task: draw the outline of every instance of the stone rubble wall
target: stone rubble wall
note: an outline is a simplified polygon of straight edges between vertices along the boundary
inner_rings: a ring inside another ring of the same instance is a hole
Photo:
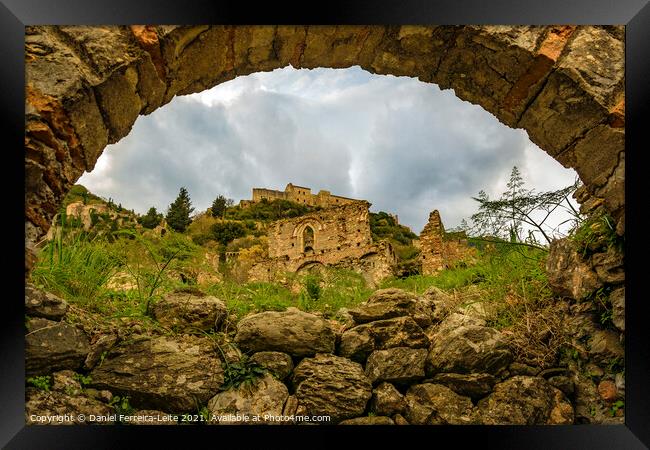
[[[397,289],[378,290],[364,303],[348,310],[345,324],[294,308],[250,314],[238,321],[233,337],[215,347],[215,341],[195,332],[196,327],[206,331],[224,331],[226,306],[218,299],[195,291],[181,291],[168,295],[156,308],[156,318],[175,328],[175,333],[156,328],[146,332],[136,327],[118,328],[76,316],[73,325],[66,302],[30,286],[25,299],[28,315],[26,366],[32,375],[53,377],[52,390],[26,389],[26,421],[32,423],[31,415],[85,413],[105,416],[115,411],[110,399],[127,395],[134,410],[155,415],[178,414],[206,407],[210,414],[209,424],[233,423],[233,416],[259,415],[265,423],[273,421],[265,416],[284,416],[283,424],[297,424],[296,416],[328,416],[327,424],[438,425],[454,424],[567,425],[587,420],[594,423],[623,423],[622,409],[611,416],[602,412],[625,392],[613,382],[600,385],[597,391],[589,391],[572,377],[574,369],[561,366],[544,370],[517,362],[503,333],[486,325],[484,319],[463,313],[446,293],[434,288],[419,296]],[[235,362],[242,367],[252,362],[257,365],[257,376],[250,383],[230,386],[228,370]],[[599,414],[585,417],[585,408]],[[88,381],[81,387],[79,373]]]

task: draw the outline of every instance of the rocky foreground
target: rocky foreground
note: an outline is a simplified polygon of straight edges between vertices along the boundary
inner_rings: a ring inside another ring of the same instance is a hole
[[[46,423],[45,416],[70,416],[64,423],[121,423],[119,399],[129,398],[131,423],[152,424],[142,417],[158,417],[157,424],[176,424],[180,413],[209,424],[258,423],[307,424],[306,416],[315,422],[332,424],[429,425],[460,424],[569,424],[591,422],[620,423],[623,419],[594,404],[610,405],[623,394],[622,380],[603,380],[598,384],[568,366],[542,370],[516,361],[502,333],[488,325],[474,310],[456,309],[447,294],[433,287],[420,297],[397,289],[379,290],[360,307],[341,312],[343,321],[334,321],[293,308],[280,312],[269,311],[246,316],[236,324],[236,331],[225,333],[227,310],[222,301],[199,293],[181,292],[170,294],[152,310],[156,320],[170,331],[144,331],[138,326],[117,329],[97,322],[71,320],[71,308],[63,300],[28,285],[26,291],[26,376],[53,375],[48,389],[26,388],[26,423]],[[243,354],[260,369],[248,384],[228,385],[234,367],[241,367]],[[594,345],[594,351],[623,352],[615,344]]]

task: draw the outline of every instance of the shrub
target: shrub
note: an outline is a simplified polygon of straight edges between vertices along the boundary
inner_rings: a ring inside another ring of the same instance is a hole
[[[210,229],[213,239],[225,246],[226,245],[235,239],[246,235],[246,228],[242,223],[229,221],[227,222],[219,222],[212,225]]]
[[[149,229],[153,229],[159,225],[163,219],[163,215],[158,213],[155,207],[151,207],[146,214],[141,218],[138,221],[143,227]]]
[[[624,238],[617,235],[614,221],[609,214],[601,211],[596,213],[582,223],[575,231],[571,238],[576,245],[578,251],[582,253],[583,257],[587,257],[595,253],[603,252],[612,247],[623,251],[624,242]]]

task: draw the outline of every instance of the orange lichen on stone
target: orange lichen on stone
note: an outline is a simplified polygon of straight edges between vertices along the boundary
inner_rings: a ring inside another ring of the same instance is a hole
[[[622,99],[611,109],[608,121],[609,125],[614,128],[625,128],[625,101],[626,100]]]
[[[130,28],[137,42],[150,56],[158,74],[162,80],[166,80],[166,67],[161,52],[159,39],[154,26],[146,25],[131,25]]]
[[[575,30],[577,26],[571,26],[561,26],[553,27],[550,29],[548,34],[540,46],[539,50],[537,51],[538,55],[543,55],[553,61],[557,61],[565,46],[568,40]]]
[[[565,46],[569,38],[576,28],[575,26],[552,27],[548,34],[542,43],[533,62],[528,69],[515,83],[504,99],[503,106],[510,111],[512,111],[525,100],[528,98],[530,88],[546,77],[550,72]]]
[[[72,160],[75,165],[80,168],[85,169],[85,160],[82,146],[68,116],[60,102],[54,97],[40,93],[32,85],[27,85],[26,90],[26,101],[37,111],[39,115],[46,123],[46,127],[36,121],[30,121],[26,127],[26,134],[31,135],[36,139],[41,140],[45,144],[51,146],[57,153],[57,160],[59,160],[60,152],[65,151],[57,140],[60,139],[66,143]],[[45,129],[49,127],[49,132]],[[44,142],[41,137],[45,139]]]

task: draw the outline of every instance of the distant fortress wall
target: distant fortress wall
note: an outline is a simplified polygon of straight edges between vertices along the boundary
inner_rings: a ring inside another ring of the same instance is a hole
[[[284,191],[273,190],[264,188],[252,188],[252,200],[242,200],[239,205],[244,206],[264,200],[272,201],[280,199],[310,206],[317,206],[325,208],[344,205],[360,201],[359,200],[333,195],[329,191],[323,190],[319,191],[318,194],[312,194],[310,188],[294,185],[290,182],[286,187]]]

